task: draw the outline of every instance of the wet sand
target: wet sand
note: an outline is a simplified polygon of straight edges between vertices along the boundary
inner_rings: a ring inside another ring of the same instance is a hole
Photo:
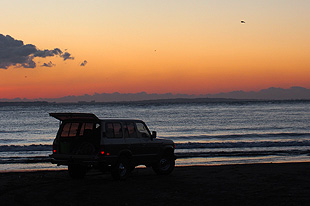
[[[112,205],[310,205],[310,163],[283,163],[281,164],[260,164],[238,165],[210,166],[176,167],[171,175],[165,176],[158,176],[149,168],[135,169],[131,176],[125,181],[114,181],[109,174],[103,174],[92,172],[81,180],[71,180],[66,171],[50,171],[20,172],[0,173],[0,202],[2,206],[7,205]]]

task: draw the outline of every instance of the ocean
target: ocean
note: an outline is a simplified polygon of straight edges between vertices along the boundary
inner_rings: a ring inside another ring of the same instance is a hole
[[[81,112],[94,113],[100,118],[132,118],[144,120],[151,131],[157,131],[158,138],[167,138],[173,140],[176,145],[175,153],[177,157],[176,165],[216,165],[233,164],[295,162],[310,162],[310,101],[264,101],[200,102],[168,102],[161,101],[157,102],[102,103],[90,103],[62,104],[35,102],[37,103],[26,103],[0,104],[0,171],[56,169],[62,169],[66,167],[51,164],[48,155],[52,153],[52,142],[56,135],[59,125],[59,121],[49,116],[49,113],[58,112]]]

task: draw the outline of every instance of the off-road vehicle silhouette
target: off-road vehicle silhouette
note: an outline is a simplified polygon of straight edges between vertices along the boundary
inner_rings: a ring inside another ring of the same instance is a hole
[[[127,119],[100,119],[95,115],[91,113],[50,113],[51,116],[61,121],[58,132],[53,143],[53,154],[50,155],[52,163],[59,165],[68,165],[69,175],[73,178],[83,178],[88,170],[92,168],[98,169],[102,171],[110,171],[114,179],[126,179],[135,166],[142,165],[151,166],[156,173],[160,175],[170,174],[173,170],[175,165],[174,145],[173,141],[169,140],[156,138],[156,133],[154,130],[151,134],[146,124],[141,120]]]

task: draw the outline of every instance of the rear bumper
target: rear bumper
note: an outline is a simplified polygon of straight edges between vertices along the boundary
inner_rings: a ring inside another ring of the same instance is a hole
[[[116,157],[111,157],[113,156],[107,157],[103,156],[101,157],[97,155],[76,155],[58,154],[51,154],[53,155],[49,155],[51,159],[51,163],[59,165],[79,164],[86,165],[110,165],[115,161]]]

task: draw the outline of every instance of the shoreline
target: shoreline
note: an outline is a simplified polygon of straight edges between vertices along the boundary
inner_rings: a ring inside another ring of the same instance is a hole
[[[300,160],[300,161],[293,160],[291,161],[274,161],[272,162],[266,161],[239,163],[211,163],[207,164],[201,163],[191,163],[185,164],[187,163],[176,164],[175,167],[206,167],[221,166],[225,166],[244,165],[257,165],[264,164],[285,164],[304,163],[309,163],[310,165],[310,158],[309,161]],[[26,169],[16,169],[0,170],[0,174],[9,173],[20,173],[35,172],[39,172],[58,171],[67,171],[67,167],[65,166],[61,167],[57,166],[54,168],[46,168]],[[145,166],[141,165],[136,167],[136,169],[146,168]],[[182,159],[187,159],[194,158],[196,157],[192,157],[188,158],[179,158]]]
[[[299,163],[270,163],[205,166],[178,166],[169,176],[158,176],[149,168],[139,168],[135,169],[130,177],[125,181],[116,181],[112,180],[111,175],[92,172],[81,180],[71,180],[66,170],[49,170],[25,172],[14,172],[0,173],[0,202],[4,205],[95,205],[103,204],[108,205],[219,205],[225,204],[230,205],[308,205],[310,200],[310,162],[301,162]]]

